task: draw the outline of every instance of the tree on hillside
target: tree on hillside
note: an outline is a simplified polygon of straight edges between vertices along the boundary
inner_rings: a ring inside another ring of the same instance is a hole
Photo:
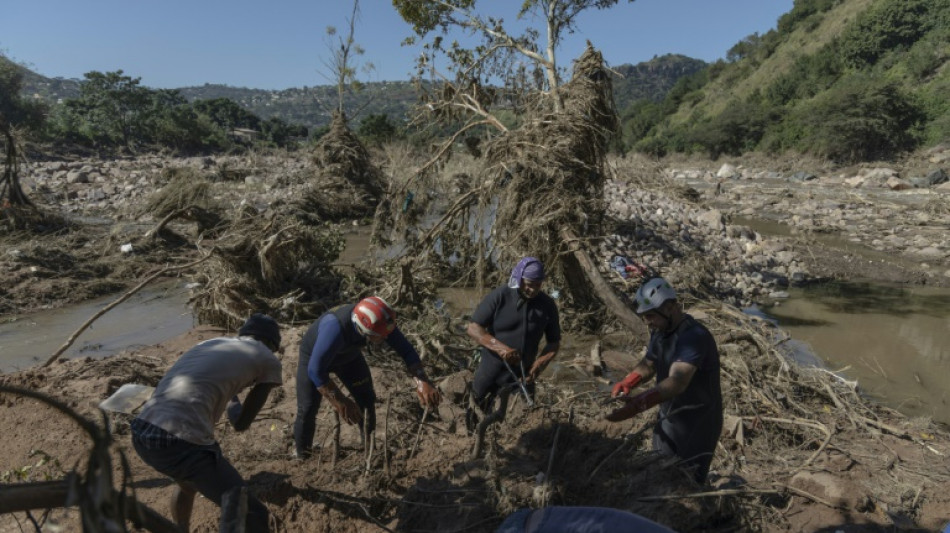
[[[43,123],[44,107],[39,103],[25,99],[20,94],[23,84],[23,69],[0,54],[0,140],[4,149],[5,158],[2,175],[0,175],[0,208],[5,218],[8,207],[32,207],[33,205],[22,189],[19,179],[19,157],[21,152],[18,142],[22,132],[38,128]]]
[[[82,84],[79,98],[67,101],[67,105],[84,118],[82,133],[96,145],[119,146],[131,149],[147,118],[147,111],[151,101],[150,92],[147,88],[140,86],[140,79],[124,75],[122,70],[104,73],[93,71],[84,74],[86,81]]]

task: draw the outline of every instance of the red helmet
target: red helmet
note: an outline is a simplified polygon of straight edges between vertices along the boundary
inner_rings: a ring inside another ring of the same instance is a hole
[[[355,307],[352,314],[352,320],[357,329],[364,335],[369,336],[375,336],[385,338],[395,329],[395,311],[381,298],[374,296],[361,299]]]

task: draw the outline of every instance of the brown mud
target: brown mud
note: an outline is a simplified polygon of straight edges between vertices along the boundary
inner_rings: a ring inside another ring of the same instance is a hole
[[[539,384],[537,409],[514,400],[506,421],[490,430],[482,457],[471,458],[473,441],[463,424],[465,371],[437,376],[447,399],[437,413],[425,414],[417,404],[409,381],[391,353],[370,354],[378,395],[376,445],[372,456],[360,448],[356,429],[342,427],[339,451],[334,452],[332,411],[320,411],[315,457],[301,463],[291,459],[296,349],[304,326],[284,327],[284,382],[248,431],[238,434],[221,422],[217,432],[223,450],[271,512],[273,531],[334,531],[490,532],[516,508],[550,505],[606,506],[629,510],[681,531],[935,531],[950,517],[950,498],[945,489],[950,478],[950,437],[945,428],[871,404],[830,373],[794,367],[779,351],[782,341],[769,326],[726,305],[704,303],[688,310],[711,327],[722,352],[726,423],[707,486],[694,486],[670,460],[650,453],[649,426],[655,411],[620,425],[603,421],[606,375],[619,375],[630,369],[645,340],[624,337],[604,344],[605,368],[596,368],[587,356],[592,346],[580,346],[559,356],[560,364],[572,367],[580,376],[570,383],[545,376]],[[78,225],[57,235],[5,235],[0,263],[0,300],[4,315],[52,307],[127,288],[163,265],[188,263],[198,256],[194,248],[166,243],[125,255],[118,247],[145,233],[151,224],[105,226]],[[96,406],[124,383],[156,384],[169,365],[195,343],[225,332],[200,326],[175,339],[101,360],[76,359],[0,376],[0,384],[25,388],[53,396],[91,420],[100,421]],[[0,394],[0,429],[4,452],[0,457],[0,484],[58,479],[86,463],[91,443],[73,422],[43,404],[11,394]],[[144,504],[167,516],[171,482],[144,465],[130,448],[127,415],[109,415],[117,454],[125,454],[131,465],[130,491]],[[810,243],[816,276],[916,281],[913,270],[863,265]],[[0,532],[33,530],[32,519],[67,532],[81,529],[76,510],[0,514]],[[198,499],[192,521],[193,531],[217,531],[218,509],[210,502]],[[189,226],[172,226],[185,235]],[[451,317],[456,328],[463,317]]]

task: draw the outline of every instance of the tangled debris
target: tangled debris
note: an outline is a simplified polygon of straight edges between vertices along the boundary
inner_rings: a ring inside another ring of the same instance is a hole
[[[347,126],[346,116],[339,112],[334,112],[331,120],[330,129],[317,143],[312,153],[312,158],[316,168],[311,190],[305,193],[297,204],[297,211],[322,221],[334,221],[357,218],[370,215],[383,194],[381,171],[374,165],[366,148]]]
[[[287,215],[263,216],[250,206],[245,206],[209,252],[214,257],[201,265],[194,278],[198,285],[191,299],[199,323],[215,325],[234,330],[253,312],[265,310],[280,320],[295,323],[312,319],[339,301],[339,277],[330,266],[342,250],[343,242],[340,233],[328,227],[316,228]]]

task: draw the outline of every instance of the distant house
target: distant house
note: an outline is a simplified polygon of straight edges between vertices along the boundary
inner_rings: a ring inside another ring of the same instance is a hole
[[[261,133],[255,130],[243,128],[233,128],[229,133],[230,136],[236,140],[243,141],[247,141],[247,142],[256,140],[260,137]]]

